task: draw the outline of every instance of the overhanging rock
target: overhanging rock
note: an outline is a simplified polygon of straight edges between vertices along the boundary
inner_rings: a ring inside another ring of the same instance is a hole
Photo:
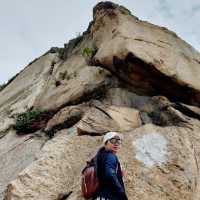
[[[94,61],[96,64],[108,69],[114,73],[123,80],[136,87],[143,88],[146,94],[160,94],[165,95],[172,100],[199,105],[200,103],[200,54],[195,49],[180,38],[173,32],[165,28],[157,26],[141,20],[124,11],[124,9],[119,6],[108,4],[104,4],[102,3],[98,4],[94,10],[94,20],[90,28],[90,31],[98,50],[94,57]]]

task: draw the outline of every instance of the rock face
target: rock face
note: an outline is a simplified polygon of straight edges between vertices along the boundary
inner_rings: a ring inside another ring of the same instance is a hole
[[[127,156],[131,161],[127,163],[129,176],[128,179],[131,188],[129,195],[132,199],[198,199],[196,195],[199,188],[199,171],[198,167],[199,159],[199,140],[197,141],[199,127],[195,127],[192,131],[186,128],[174,127],[168,127],[162,128],[149,124],[137,129],[129,134],[126,144],[130,149]]]
[[[198,167],[200,150],[200,146],[199,131],[200,127],[198,121],[192,119],[193,130],[181,127],[160,127],[150,124],[141,127],[129,132],[124,133],[124,142],[119,155],[122,165],[128,173],[125,182],[129,199],[143,200],[152,199],[198,199],[200,183],[199,171]],[[43,148],[42,154],[38,160],[19,174],[19,178],[12,182],[8,187],[6,199],[22,200],[37,199],[57,199],[60,194],[70,194],[69,198],[82,199],[78,190],[80,178],[80,172],[88,156],[95,152],[101,143],[101,138],[92,136],[69,136],[64,132],[59,134],[56,138],[48,142]],[[79,159],[76,158],[78,153]]]
[[[124,138],[122,147],[118,154],[123,168],[127,171],[127,175],[124,179],[129,200],[181,200],[200,200],[200,71],[200,54],[188,44],[171,31],[140,20],[134,16],[125,8],[111,2],[100,2],[93,8],[93,20],[86,31],[80,36],[72,40],[62,48],[52,48],[42,56],[31,63],[12,80],[0,93],[0,200],[81,200],[80,183],[81,171],[87,161],[98,149],[102,144],[102,136],[109,131],[117,131],[123,134]],[[34,109],[44,110],[51,114],[38,127],[36,132],[18,136],[15,127],[17,115],[24,112],[28,112]]]
[[[36,98],[42,94],[48,80],[51,75],[54,65],[57,65],[52,63],[60,62],[57,54],[47,53],[34,61],[33,63],[29,65],[20,73],[17,76],[7,87],[0,92],[0,136],[5,134],[8,129],[15,123],[13,119],[16,114],[21,113],[31,108],[35,102]]]
[[[91,149],[96,149],[101,142],[100,140],[88,136],[82,137],[74,135],[70,136],[67,135],[67,131],[63,131],[55,138],[45,144],[42,151],[39,159],[21,173],[19,174],[19,178],[11,183],[8,188],[6,199],[18,199],[22,200],[35,199],[46,199],[44,200],[53,199],[57,199],[60,195],[69,193],[74,191],[74,187],[75,188],[79,187],[80,173],[81,167],[84,166],[87,156],[91,154]],[[82,159],[77,160],[77,155]]]
[[[18,177],[17,176],[17,175],[36,159],[37,155],[40,151],[42,147],[45,143],[48,138],[42,137],[41,133],[38,133],[34,135],[17,136],[15,132],[11,130],[0,141],[0,175],[1,179],[0,184],[0,199],[3,199],[3,194],[5,189],[9,182]],[[36,135],[39,134],[38,136]]]
[[[101,135],[109,131],[116,131],[121,132],[130,130],[139,127],[142,123],[139,115],[139,111],[133,108],[123,107],[117,106],[111,105],[113,106],[97,106],[88,110],[80,121],[77,126],[79,135],[80,134],[86,134]]]
[[[137,87],[141,87],[155,94],[163,94],[174,100],[179,99],[186,102],[199,104],[200,100],[200,81],[200,54],[193,49],[192,47],[182,40],[174,33],[165,28],[156,26],[146,22],[141,21],[137,18],[124,12],[123,8],[109,7],[102,6],[103,4],[98,4],[94,10],[94,21],[91,28],[91,32],[93,39],[96,43],[98,50],[94,58],[97,64],[103,66],[116,73],[120,78]]]

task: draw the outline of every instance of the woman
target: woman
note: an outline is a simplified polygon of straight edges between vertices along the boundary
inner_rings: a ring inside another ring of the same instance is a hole
[[[100,186],[100,190],[96,199],[97,200],[128,200],[127,196],[126,195],[123,181],[122,177],[122,173],[119,161],[116,155],[119,149],[122,142],[121,137],[118,133],[114,132],[108,132],[104,137],[103,142],[104,146],[98,151],[97,156],[97,175],[99,182]]]

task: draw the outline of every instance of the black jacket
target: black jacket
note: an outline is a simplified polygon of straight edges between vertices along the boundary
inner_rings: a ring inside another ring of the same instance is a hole
[[[107,198],[110,200],[128,200],[127,196],[126,196],[122,175],[120,164],[118,160],[117,156],[110,151],[105,150],[104,146],[98,151],[97,156],[97,176],[99,180],[100,184],[100,190],[98,196],[102,197]]]

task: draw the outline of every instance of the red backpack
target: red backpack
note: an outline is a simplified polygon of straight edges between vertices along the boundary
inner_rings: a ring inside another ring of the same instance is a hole
[[[82,196],[86,199],[94,198],[97,194],[99,190],[99,182],[97,176],[97,156],[96,156],[89,161],[87,161],[87,165],[85,167],[82,171],[82,177],[81,184]]]

